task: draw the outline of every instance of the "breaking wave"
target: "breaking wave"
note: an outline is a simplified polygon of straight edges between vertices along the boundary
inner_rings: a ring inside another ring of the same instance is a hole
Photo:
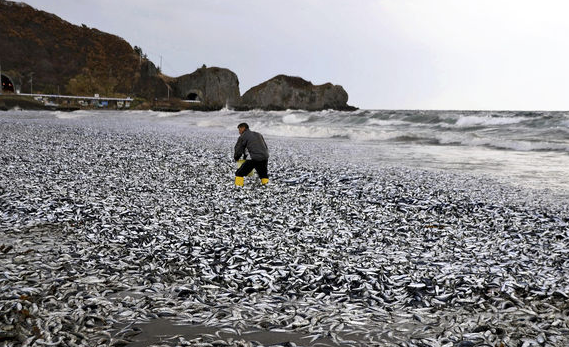
[[[249,122],[252,128],[260,129],[268,135],[287,137],[326,138],[343,139],[353,141],[394,142],[449,146],[469,146],[520,151],[556,151],[569,152],[569,114],[562,112],[542,112],[432,111],[381,111],[361,110],[353,112],[324,111],[314,112],[288,110],[277,112],[254,111],[226,113],[217,124],[236,124],[237,119]]]
[[[257,129],[269,136],[333,139],[340,141],[374,142],[381,143],[399,143],[424,145],[483,147],[497,149],[521,151],[553,151],[569,153],[569,112],[465,111],[383,110],[360,110],[349,112],[328,110],[317,112],[310,112],[298,110],[274,111],[255,110],[244,112],[238,112],[226,109],[215,112],[206,112],[186,111],[175,113],[144,111],[128,111],[121,114],[147,118],[151,120],[171,123],[176,125],[220,128],[235,131],[238,123],[247,122],[252,129]],[[56,118],[77,118],[97,115],[98,111],[77,111],[72,113],[54,112]]]

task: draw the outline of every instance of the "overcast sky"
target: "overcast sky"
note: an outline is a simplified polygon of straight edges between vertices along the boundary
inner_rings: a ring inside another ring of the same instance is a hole
[[[242,94],[250,88],[280,74],[299,76],[316,84],[329,82],[342,85],[349,94],[349,104],[365,109],[464,109],[569,110],[569,1],[561,0],[255,0],[26,0],[31,6],[54,14],[74,24],[83,24],[121,37],[142,49],[157,66],[162,58],[162,69],[165,74],[175,77],[192,72],[203,64],[228,68],[238,75]]]

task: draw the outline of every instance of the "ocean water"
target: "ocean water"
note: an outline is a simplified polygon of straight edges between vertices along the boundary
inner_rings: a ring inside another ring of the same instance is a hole
[[[201,112],[187,111],[175,113],[165,113],[149,111],[77,111],[72,113],[54,112],[41,112],[42,117],[52,117],[64,119],[100,118],[151,121],[158,127],[173,125],[181,131],[188,127],[212,128],[237,135],[236,124],[246,121],[252,129],[262,133],[268,138],[303,138],[308,141],[323,141],[332,143],[342,161],[372,165],[400,166],[471,173],[527,188],[547,189],[562,198],[569,198],[569,112],[474,111],[376,110],[361,110],[350,112],[329,111],[313,112],[292,110],[282,111],[258,111],[238,112],[225,109],[217,112]]]

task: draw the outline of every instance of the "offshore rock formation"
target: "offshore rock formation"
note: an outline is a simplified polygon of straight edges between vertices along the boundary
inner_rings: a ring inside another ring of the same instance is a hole
[[[227,69],[215,67],[208,68],[204,65],[203,67],[190,74],[184,75],[174,79],[171,83],[175,96],[185,100],[200,102],[202,108],[217,109],[227,106],[237,106],[240,96],[238,75]]]
[[[240,108],[243,109],[256,109],[254,108],[269,110],[302,109],[311,111],[327,109],[346,110],[352,110],[356,108],[347,105],[348,98],[348,94],[341,86],[328,83],[321,85],[314,85],[310,82],[298,77],[294,77],[283,75],[279,75],[259,85],[252,88],[242,96]]]

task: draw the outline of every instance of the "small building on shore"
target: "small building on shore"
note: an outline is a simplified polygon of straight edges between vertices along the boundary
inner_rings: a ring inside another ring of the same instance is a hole
[[[77,108],[89,108],[112,109],[130,109],[133,99],[129,97],[124,98],[102,97],[97,94],[93,97],[87,96],[61,95],[37,94],[20,93],[19,96],[32,98],[48,107]]]

